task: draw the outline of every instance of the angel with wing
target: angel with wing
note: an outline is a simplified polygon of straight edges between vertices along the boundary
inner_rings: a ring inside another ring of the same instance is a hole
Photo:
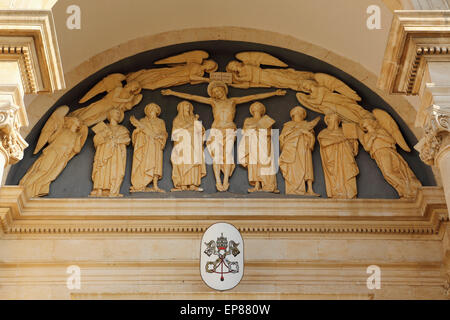
[[[48,195],[50,183],[55,180],[64,169],[69,161],[80,152],[86,140],[88,132],[88,128],[77,117],[66,116],[69,111],[69,106],[62,106],[55,110],[43,128],[34,152],[36,154],[47,144],[49,145],[43,151],[41,155],[31,167],[20,181],[19,185],[24,186],[27,194],[31,197]]]
[[[403,137],[396,123],[388,113],[380,109],[374,109],[372,112],[376,120],[368,118],[362,120],[360,125],[364,132],[359,132],[359,138],[364,148],[376,162],[386,180],[391,186],[395,188],[401,198],[415,198],[417,191],[421,184],[412,171],[407,163],[396,150],[397,143],[404,151],[411,151]]]
[[[140,84],[142,88],[152,90],[187,84],[197,84],[209,81],[209,79],[204,77],[205,73],[211,73],[217,70],[218,66],[215,61],[208,59],[209,55],[207,52],[200,50],[194,50],[160,60],[156,61],[155,64],[160,65],[169,65],[169,67],[145,69],[127,75],[127,81],[136,81]]]
[[[128,81],[124,87],[121,82],[125,80],[125,76],[121,74],[117,73],[106,77],[94,86],[79,102],[82,103],[88,101],[101,93],[108,92],[102,99],[98,100],[83,108],[78,109],[68,115],[70,116],[79,118],[83,123],[89,127],[102,121],[106,120],[109,111],[113,109],[118,109],[124,112],[130,110],[142,100],[141,87],[137,81]]]
[[[272,87],[284,89],[291,89],[297,91],[299,91],[302,85],[303,81],[313,79],[314,73],[310,72],[300,71],[291,68],[287,69],[273,68],[262,68],[259,66],[263,65],[279,67],[287,67],[287,64],[272,55],[262,52],[243,52],[236,54],[236,60],[229,62],[226,68],[227,72],[231,73],[233,81],[231,86],[239,88],[262,87]]]
[[[358,123],[365,118],[372,118],[371,114],[357,103],[361,99],[356,92],[340,80],[330,75],[322,73],[316,73],[314,76],[314,80],[308,80],[303,82],[299,93],[296,94],[297,99],[301,104],[309,109],[319,113],[326,114],[335,113],[339,115],[343,121],[348,122]]]

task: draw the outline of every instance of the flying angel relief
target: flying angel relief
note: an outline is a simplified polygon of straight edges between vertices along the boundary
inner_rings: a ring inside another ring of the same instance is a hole
[[[279,193],[274,168],[274,156],[279,156],[279,166],[285,182],[285,194],[320,196],[313,189],[314,176],[312,154],[317,139],[319,143],[321,160],[328,198],[356,199],[358,193],[356,181],[359,171],[356,159],[359,143],[376,163],[385,180],[396,190],[400,198],[414,198],[421,184],[407,163],[397,151],[397,145],[406,152],[411,151],[394,119],[386,111],[376,108],[369,112],[361,106],[361,96],[342,81],[328,74],[295,70],[279,59],[267,53],[254,51],[239,52],[226,66],[226,73],[218,73],[218,63],[204,50],[194,50],[153,62],[159,66],[127,74],[113,73],[99,82],[80,99],[80,104],[91,101],[103,92],[107,95],[73,112],[69,106],[61,106],[54,111],[43,127],[34,150],[39,156],[20,181],[29,197],[39,197],[49,194],[50,185],[61,173],[71,159],[81,152],[91,129],[94,134],[93,141],[95,149],[92,173],[93,188],[90,197],[121,197],[120,188],[125,175],[127,146],[131,144],[133,149],[130,192],[167,192],[157,185],[163,174],[163,154],[169,136],[163,119],[159,118],[166,106],[153,103],[145,105],[145,118],[129,118],[134,130],[130,133],[123,123],[124,113],[139,105],[143,97],[143,90],[160,90],[161,95],[178,97],[177,115],[173,121],[171,136],[174,146],[171,157],[173,187],[170,192],[203,191],[202,179],[207,173],[204,155],[206,149],[211,156],[217,192],[229,191],[230,178],[235,170],[234,152],[237,148],[239,164],[248,171],[249,192]],[[287,90],[293,90],[300,105],[290,107],[291,120],[285,123],[279,136],[280,150],[274,149],[272,133],[275,120],[268,116],[263,100],[285,95]],[[204,128],[193,103],[211,106],[213,121],[211,128]],[[237,106],[251,102],[250,115],[238,132],[235,120]],[[182,85],[194,85],[208,83],[205,95],[195,95],[170,89]],[[229,96],[228,87],[243,88],[267,88],[268,92],[241,96]],[[307,109],[322,114],[327,127],[316,136],[314,129],[322,117],[306,122]],[[236,138],[239,131],[244,136],[237,147]],[[209,136],[204,135],[209,130]]]

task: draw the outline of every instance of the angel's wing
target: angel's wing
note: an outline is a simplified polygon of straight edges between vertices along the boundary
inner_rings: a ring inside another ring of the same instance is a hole
[[[49,118],[41,131],[41,133],[37,143],[33,154],[37,154],[47,143],[52,135],[62,128],[64,124],[64,118],[69,111],[69,106],[62,106],[57,108]]]
[[[109,92],[118,87],[123,87],[122,82],[126,79],[125,75],[119,73],[115,73],[115,74],[108,75],[108,76],[104,78],[99,82],[83,96],[83,98],[79,100],[79,103],[83,103],[91,99],[97,95],[103,92]]]
[[[372,112],[380,125],[384,129],[391,135],[399,146],[404,150],[410,152],[411,150],[405,140],[398,126],[395,121],[386,111],[379,109],[374,109]]]
[[[209,54],[205,51],[201,50],[192,50],[194,51],[189,51],[184,53],[156,61],[154,64],[173,64],[192,63],[196,63],[200,64],[204,61],[203,60],[208,58]]]
[[[236,58],[244,63],[244,64],[251,65],[259,67],[261,65],[266,65],[282,67],[287,67],[288,65],[277,58],[269,54],[262,52],[242,52],[237,54],[236,53]]]
[[[88,127],[86,125],[82,125],[79,130],[81,136],[80,141],[80,147],[81,149],[84,145],[86,141],[88,134]]]
[[[340,80],[330,75],[323,73],[316,73],[315,76],[315,80],[322,86],[326,87],[332,91],[335,91],[342,94],[347,97],[353,100],[357,101],[361,101],[361,99],[358,94],[343,82]]]

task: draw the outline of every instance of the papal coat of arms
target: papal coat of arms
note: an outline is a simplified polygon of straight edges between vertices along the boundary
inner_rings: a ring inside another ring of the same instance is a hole
[[[218,290],[227,290],[236,286],[242,278],[244,265],[243,254],[243,239],[238,230],[230,224],[226,223],[216,223],[208,228],[203,236],[201,244],[201,254],[200,269],[202,277],[206,284],[212,288]]]
[[[206,243],[207,249],[203,252],[209,257],[214,256],[218,258],[213,261],[208,261],[205,266],[206,272],[220,274],[220,280],[224,282],[224,275],[231,273],[239,273],[239,263],[236,261],[232,261],[227,258],[231,255],[235,257],[240,254],[238,247],[239,244],[232,240],[228,241],[226,237],[224,237],[222,232],[221,237],[218,237],[216,242],[212,240]]]

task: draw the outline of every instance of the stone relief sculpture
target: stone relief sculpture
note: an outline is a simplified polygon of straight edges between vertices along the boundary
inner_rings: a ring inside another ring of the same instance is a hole
[[[243,127],[243,137],[240,143],[238,153],[240,164],[248,170],[248,176],[249,184],[254,187],[248,190],[249,193],[256,192],[268,192],[277,193],[281,192],[277,189],[276,172],[274,165],[274,161],[271,137],[271,132],[272,126],[276,121],[265,114],[266,110],[264,105],[260,102],[254,102],[250,107],[250,111],[251,117],[245,119]]]
[[[236,105],[245,103],[256,100],[268,98],[274,96],[281,96],[286,94],[286,91],[278,90],[273,92],[251,95],[240,97],[227,98],[228,88],[226,84],[220,81],[212,81],[208,86],[207,90],[209,97],[200,96],[177,92],[167,89],[162,91],[162,95],[172,95],[184,99],[192,100],[201,103],[210,105],[212,108],[214,121],[211,127],[221,134],[216,134],[212,140],[208,141],[208,148],[213,159],[213,168],[216,181],[216,189],[219,191],[227,191],[229,187],[229,179],[234,171],[235,165],[231,154],[234,143],[236,126],[234,121],[236,110]],[[216,151],[222,149],[222,157],[217,156]],[[221,176],[222,172],[224,177],[222,183]]]
[[[425,163],[431,166],[435,165],[435,159],[443,143],[445,144],[446,134],[450,129],[450,122],[448,119],[450,116],[450,112],[439,106],[433,105],[425,110],[423,118],[424,118],[423,124],[424,135],[414,147],[419,153],[420,159]]]
[[[131,183],[130,192],[165,192],[158,187],[158,180],[162,178],[163,172],[163,152],[167,139],[168,135],[164,121],[158,117],[161,112],[160,106],[154,103],[150,103],[144,109],[146,117],[138,121],[133,115],[129,120],[136,128],[132,134],[132,141],[134,149],[131,178]],[[151,183],[153,183],[153,188],[146,188]]]
[[[236,60],[229,62],[226,68],[227,72],[231,73],[233,81],[231,85],[238,88],[263,87],[272,87],[286,89],[291,89],[297,91],[301,89],[304,80],[313,79],[314,73],[310,72],[300,71],[291,68],[287,69],[271,68],[262,69],[259,65],[264,65],[282,67],[287,67],[287,64],[286,64],[277,58],[263,52],[242,52],[235,55],[239,61]]]
[[[182,101],[177,106],[177,115],[173,121],[172,138],[174,145],[171,156],[172,168],[172,179],[174,187],[171,191],[204,191],[201,187],[201,180],[206,174],[206,168],[203,150],[203,139],[205,130],[198,119],[198,115],[194,115],[193,110],[193,105],[187,101]]]
[[[286,194],[306,195],[315,196],[320,196],[313,189],[314,174],[313,169],[312,152],[314,148],[315,140],[314,128],[320,120],[320,116],[310,122],[306,121],[306,110],[300,106],[296,106],[289,112],[292,120],[284,124],[283,129],[280,135],[280,148],[281,152],[279,162],[281,171],[285,180],[286,190]]]
[[[130,138],[128,130],[123,126],[118,124],[123,121],[124,114],[122,110],[118,109],[111,109],[108,114],[109,125],[101,122],[92,128],[95,133],[93,141],[96,149],[94,160],[92,173],[93,189],[89,196],[94,197],[119,197],[123,196],[120,192],[120,188],[125,174],[126,158],[126,147],[130,142]]]
[[[5,164],[14,164],[23,159],[24,151],[28,144],[20,133],[19,107],[11,103],[2,101],[0,104],[0,152],[6,157]]]
[[[162,68],[145,69],[127,75],[127,81],[136,81],[145,89],[156,90],[154,89],[164,88],[186,84],[196,84],[209,81],[209,79],[204,77],[204,73],[211,73],[217,70],[218,66],[216,62],[212,60],[206,60],[210,56],[207,52],[200,50],[194,50],[160,60],[156,61],[155,64],[160,65],[171,65],[173,66]]]
[[[287,64],[272,55],[262,52],[240,52],[226,66],[227,73],[215,73],[212,79],[204,76],[218,70],[218,64],[210,59],[207,51],[193,50],[156,61],[155,65],[161,66],[128,74],[114,73],[104,78],[86,93],[79,102],[84,104],[102,93],[107,93],[102,98],[70,113],[67,106],[59,107],[48,120],[41,132],[34,153],[43,150],[42,154],[20,181],[30,196],[48,195],[50,183],[55,180],[72,158],[81,151],[87,136],[88,127],[93,126],[96,151],[92,176],[95,186],[90,196],[120,196],[119,191],[124,175],[126,159],[125,151],[130,139],[127,129],[119,124],[124,113],[140,103],[143,97],[142,88],[152,90],[187,84],[209,83],[207,90],[208,96],[199,96],[166,89],[160,93],[211,105],[214,119],[206,146],[213,159],[213,168],[217,191],[228,191],[235,166],[233,153],[236,136],[235,114],[237,105],[253,101],[287,94],[283,89],[295,90],[298,101],[306,108],[324,114],[327,127],[318,136],[328,198],[353,198],[357,196],[356,178],[358,170],[355,160],[358,150],[358,140],[376,162],[387,182],[395,188],[401,198],[413,198],[420,184],[407,163],[396,150],[397,143],[405,152],[410,150],[396,123],[389,114],[379,109],[369,111],[360,106],[361,97],[342,81],[328,74],[301,71],[289,68]],[[284,124],[280,137],[280,169],[285,180],[287,194],[318,196],[312,186],[314,180],[312,154],[315,142],[314,128],[320,120],[306,121],[306,110],[299,106],[292,109],[290,113],[292,120]],[[146,116],[139,120],[131,116],[130,123],[136,127],[132,135],[134,150],[130,192],[165,192],[157,186],[162,177],[163,151],[168,136],[164,121],[158,118],[161,110],[157,104],[148,104],[145,109]],[[198,158],[197,151],[203,150],[203,140],[196,141],[196,135],[203,137],[205,130],[198,121],[191,103],[184,101],[177,106],[178,114],[173,123],[172,137],[177,138],[172,155],[174,191],[190,190],[201,191],[201,180],[206,174],[203,152]],[[260,150],[254,151],[249,139],[256,139],[258,149],[263,141],[272,153],[270,130],[274,121],[265,114],[265,107],[259,102],[251,105],[252,118],[247,118],[244,124],[245,138],[238,148],[244,155],[240,160],[248,170],[249,181],[253,188],[248,191],[278,192],[274,174],[261,175],[262,171],[272,166],[273,158],[266,163],[259,161]],[[423,159],[430,164],[438,137],[434,133],[416,145]],[[228,87],[225,83],[237,88],[279,88],[276,91],[239,97],[228,97]],[[23,140],[16,153],[20,154],[26,144]],[[192,133],[189,141],[180,132]],[[260,136],[259,129],[267,133],[267,139]],[[254,164],[250,159],[254,156],[258,159]],[[110,124],[103,123],[108,117]]]
[[[40,156],[28,170],[18,185],[24,186],[28,196],[32,197],[48,195],[49,191],[50,183],[54,181],[74,156],[79,153],[85,142],[88,133],[88,129],[78,118],[74,117],[66,116],[69,111],[69,106],[63,106],[56,109],[43,128],[33,154],[38,153],[47,143],[48,145]]]
[[[328,127],[322,130],[318,135],[318,139],[320,146],[320,151],[326,186],[327,195],[329,198],[344,199],[351,199],[357,197],[357,189],[356,176],[360,173],[354,157],[358,154],[358,143],[357,136],[351,134],[353,130],[347,130],[350,132],[347,135],[343,128],[339,126],[340,122],[340,118],[337,114],[333,113],[325,116],[324,120]]]
[[[303,83],[302,91],[307,93],[300,92],[296,94],[298,101],[311,110],[324,114],[335,113],[341,118],[344,123],[354,123],[356,126],[354,130],[365,150],[370,153],[382,172],[385,179],[390,184],[396,189],[401,198],[413,198],[421,184],[414,175],[404,159],[397,153],[396,148],[397,143],[404,151],[410,152],[410,149],[403,137],[396,123],[388,113],[380,109],[374,109],[372,113],[364,109],[357,102],[362,99],[350,88],[341,81],[331,76],[324,74],[315,74],[315,81],[307,80]],[[374,151],[384,149],[375,156]],[[365,135],[361,133],[361,130],[366,131]],[[378,143],[373,144],[374,140]],[[380,156],[383,152],[384,156]]]
[[[414,198],[421,184],[412,171],[407,163],[396,150],[396,143],[404,150],[409,152],[410,150],[403,137],[395,121],[384,111],[376,108],[373,112],[376,119],[363,119],[360,126],[365,133],[359,132],[360,140],[364,148],[376,162],[386,180],[391,186],[395,188],[401,198]]]
[[[314,80],[303,81],[300,91],[296,95],[297,99],[302,105],[312,110],[323,114],[336,113],[345,121],[358,123],[362,118],[371,118],[370,112],[361,107],[357,102],[361,100],[357,93],[341,81],[332,76],[322,73],[318,73],[314,75]]]
[[[79,102],[84,103],[103,92],[107,92],[106,96],[84,108],[78,109],[73,112],[69,113],[69,107],[65,106],[58,108],[47,121],[42,130],[34,152],[36,155],[47,143],[51,144],[44,150],[52,150],[67,140],[72,142],[72,139],[67,137],[67,132],[62,128],[69,129],[64,125],[66,118],[77,119],[79,124],[78,133],[84,138],[79,140],[82,144],[74,143],[72,149],[75,154],[68,153],[64,159],[68,158],[67,161],[59,161],[57,169],[52,172],[51,177],[46,177],[43,181],[42,191],[32,191],[36,187],[29,187],[30,192],[30,196],[42,196],[48,194],[49,186],[44,187],[47,183],[45,179],[50,183],[55,180],[64,169],[68,162],[72,157],[80,152],[84,145],[87,135],[88,127],[105,120],[111,110],[117,109],[123,112],[129,110],[138,104],[142,99],[141,88],[138,82],[130,82],[123,86],[122,81],[126,79],[122,74],[116,73],[108,76],[103,79],[92,88]],[[36,173],[36,170],[48,170],[46,169],[38,169],[45,163],[38,159],[39,163],[36,168],[33,165],[22,179],[24,184],[32,184],[39,180],[38,176],[45,175],[43,172]],[[64,133],[63,138],[57,136]],[[68,149],[72,144],[69,141]],[[57,143],[54,148],[52,143]]]
[[[79,102],[87,101],[99,94],[103,92],[107,92],[106,96],[99,100],[92,103],[88,106],[76,110],[68,115],[79,118],[83,123],[89,127],[102,121],[106,120],[107,116],[112,109],[118,109],[124,112],[130,110],[142,100],[141,88],[138,82],[134,81],[128,82],[123,88],[121,80],[125,77],[121,74],[111,74],[95,85]]]

